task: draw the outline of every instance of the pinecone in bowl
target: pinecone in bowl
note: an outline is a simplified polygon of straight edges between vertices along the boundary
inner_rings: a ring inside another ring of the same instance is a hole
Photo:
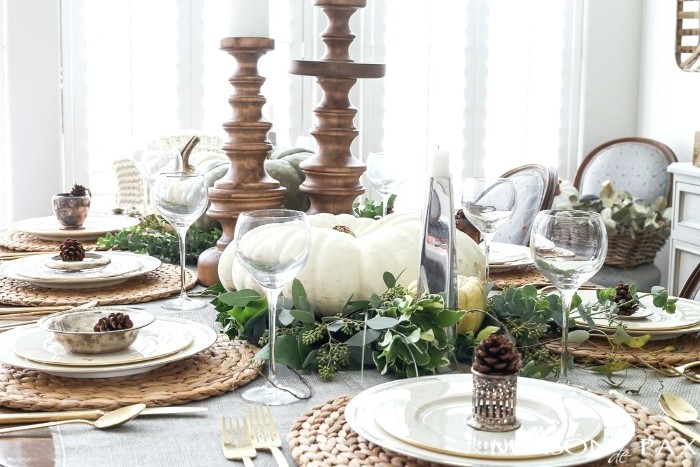
[[[102,317],[93,328],[94,332],[103,332],[121,330],[133,328],[133,323],[128,314],[119,313],[111,313],[106,317]]]
[[[60,256],[63,261],[83,261],[85,257],[85,252],[84,248],[80,242],[77,239],[67,238],[60,247]]]
[[[494,335],[492,334],[482,341],[480,345],[475,348],[475,360],[472,369],[483,375],[501,376],[517,374],[520,370],[521,366],[521,355],[515,350],[511,341],[505,335]]]
[[[74,184],[69,194],[71,196],[85,196],[89,195],[89,189],[88,189],[82,185],[78,184]]]

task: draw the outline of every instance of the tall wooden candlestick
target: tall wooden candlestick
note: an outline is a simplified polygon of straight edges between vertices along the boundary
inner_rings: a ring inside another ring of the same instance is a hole
[[[300,165],[307,177],[299,189],[308,194],[311,201],[310,213],[327,212],[336,214],[343,213],[352,213],[352,202],[365,191],[358,179],[366,169],[366,165],[353,156],[350,147],[353,141],[359,134],[353,123],[357,109],[352,106],[348,96],[358,78],[379,78],[385,75],[385,65],[356,63],[350,58],[349,47],[355,38],[349,27],[349,20],[358,8],[365,8],[367,0],[314,0],[314,5],[321,7],[328,18],[328,28],[320,35],[326,46],[326,54],[318,61],[292,61],[290,72],[297,75],[316,76],[324,94],[321,103],[314,111],[318,123],[311,131],[318,144],[318,153]]]
[[[222,148],[230,161],[229,170],[209,190],[211,205],[207,214],[221,223],[223,232],[216,246],[203,252],[198,261],[198,271],[199,281],[206,286],[218,282],[218,263],[222,252],[232,240],[238,215],[244,211],[282,207],[286,189],[265,172],[264,162],[273,146],[266,137],[272,125],[263,118],[262,109],[266,101],[260,90],[266,78],[259,75],[257,64],[260,57],[274,48],[274,40],[268,38],[250,37],[233,37],[221,39],[221,49],[233,56],[238,64],[237,70],[229,80],[235,91],[228,99],[233,111],[231,120],[222,125],[228,136]]]

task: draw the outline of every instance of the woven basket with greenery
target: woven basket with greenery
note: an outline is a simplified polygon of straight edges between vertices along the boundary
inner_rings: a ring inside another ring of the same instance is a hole
[[[604,182],[599,198],[583,200],[573,206],[576,209],[599,212],[607,228],[608,236],[608,251],[604,264],[629,269],[639,265],[653,262],[658,252],[664,245],[670,234],[670,210],[664,197],[659,197],[654,203],[648,204],[640,200],[635,200],[630,193],[623,191],[615,191],[610,182]]]

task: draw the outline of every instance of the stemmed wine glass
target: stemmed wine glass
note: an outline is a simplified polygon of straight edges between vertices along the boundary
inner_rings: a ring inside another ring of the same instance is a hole
[[[268,380],[264,385],[246,390],[242,395],[244,400],[269,405],[284,405],[292,403],[308,395],[305,389],[280,381],[277,372],[275,356],[277,302],[282,289],[292,281],[305,265],[309,256],[311,241],[311,231],[305,213],[299,211],[279,209],[242,212],[237,219],[234,236],[237,258],[245,269],[264,290],[268,302],[269,324],[269,349]]]
[[[131,157],[143,180],[143,188],[144,198],[143,215],[151,214],[153,207],[153,185],[158,174],[164,172],[176,172],[182,170],[180,152],[175,149],[145,149],[135,153]]]
[[[464,181],[462,189],[462,200],[463,213],[472,224],[482,233],[484,240],[486,267],[484,279],[489,280],[489,256],[491,240],[499,228],[512,216],[515,209],[517,200],[515,186],[510,179],[500,178],[492,179],[480,177],[470,177]]]
[[[369,154],[367,161],[367,177],[375,189],[382,195],[383,217],[387,215],[389,197],[400,187],[404,180],[406,175],[406,162],[399,159],[398,157],[389,155],[383,152],[374,152]]]
[[[568,324],[572,297],[580,286],[594,275],[603,265],[607,250],[607,232],[601,216],[595,212],[572,210],[546,210],[538,213],[534,221],[530,238],[530,247],[536,268],[556,286],[561,296],[562,312],[562,349],[558,382],[568,383]]]
[[[157,210],[176,230],[179,242],[181,274],[181,289],[179,297],[164,303],[163,308],[174,310],[194,310],[206,306],[206,302],[193,300],[188,297],[185,288],[185,274],[186,252],[185,240],[188,229],[206,210],[208,203],[208,191],[204,176],[196,173],[172,172],[156,175],[154,184],[155,206]]]

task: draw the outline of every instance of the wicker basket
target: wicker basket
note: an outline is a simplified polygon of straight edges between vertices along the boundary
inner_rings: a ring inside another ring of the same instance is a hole
[[[652,263],[660,249],[664,246],[669,234],[660,231],[650,232],[645,231],[636,233],[634,238],[627,234],[621,234],[617,233],[608,235],[608,249],[605,261],[605,265],[620,267],[624,269],[629,269],[642,264]]]

